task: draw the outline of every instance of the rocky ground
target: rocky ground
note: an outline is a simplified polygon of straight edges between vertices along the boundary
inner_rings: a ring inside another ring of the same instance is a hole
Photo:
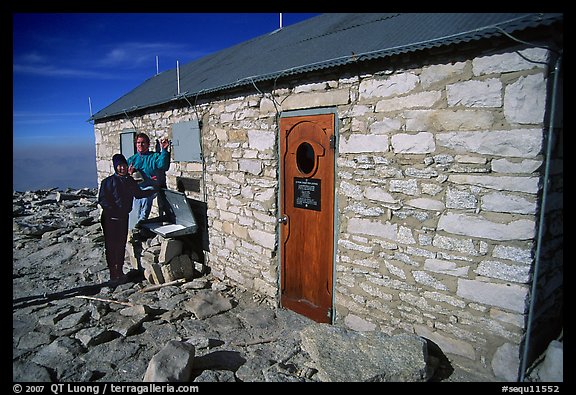
[[[425,340],[414,335],[389,336],[379,333],[361,333],[330,325],[318,324],[290,311],[271,305],[264,299],[205,274],[191,280],[154,288],[138,271],[131,271],[130,282],[118,285],[109,284],[95,189],[68,191],[45,190],[13,194],[13,381],[76,382],[120,382],[165,381],[205,382],[443,381],[498,381],[488,373],[447,358],[440,352],[428,347]],[[127,262],[125,272],[131,270]]]

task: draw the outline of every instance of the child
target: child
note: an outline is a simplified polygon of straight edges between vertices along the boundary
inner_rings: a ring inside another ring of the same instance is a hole
[[[123,270],[124,260],[128,231],[128,220],[129,214],[132,208],[134,198],[142,198],[150,196],[157,192],[155,189],[146,190],[142,190],[138,187],[138,183],[128,174],[128,165],[125,157],[121,154],[115,154],[112,159],[115,173],[102,180],[98,196],[98,203],[103,209],[101,220],[104,235],[106,259],[110,274],[110,283],[120,283],[125,281]]]

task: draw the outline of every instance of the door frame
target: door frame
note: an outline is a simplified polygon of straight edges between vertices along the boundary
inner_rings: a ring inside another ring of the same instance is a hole
[[[337,184],[337,169],[338,149],[340,122],[336,107],[321,108],[281,111],[277,119],[277,156],[278,160],[277,173],[278,192],[277,197],[277,201],[276,218],[280,218],[282,205],[281,197],[283,193],[281,182],[281,171],[283,171],[281,164],[281,148],[280,141],[282,137],[280,127],[280,119],[301,116],[310,116],[330,114],[334,115],[334,167],[333,171],[334,177],[333,227],[334,231],[333,238],[332,271],[332,311],[330,324],[334,324],[336,317],[335,301],[336,279],[336,258],[339,227]],[[277,273],[278,305],[281,306],[281,292],[282,258],[281,233],[282,225],[277,222],[278,257],[277,264]]]

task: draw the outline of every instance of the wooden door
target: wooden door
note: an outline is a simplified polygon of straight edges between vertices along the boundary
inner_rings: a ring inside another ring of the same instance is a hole
[[[280,219],[281,269],[280,279],[281,285],[281,305],[319,322],[332,323],[332,310],[334,247],[334,114],[289,117],[280,119]]]

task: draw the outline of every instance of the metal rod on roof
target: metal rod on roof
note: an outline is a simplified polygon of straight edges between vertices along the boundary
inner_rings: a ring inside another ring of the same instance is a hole
[[[282,25],[282,13],[279,13],[279,27],[281,30],[283,26]]]
[[[179,72],[179,63],[177,59],[176,63],[177,79],[177,94],[180,95],[180,89]]]
[[[156,56],[156,75],[160,74],[159,73],[159,63],[158,56]]]
[[[91,99],[92,98],[88,97],[89,109],[90,113],[90,117],[94,116],[93,115],[92,110]]]

